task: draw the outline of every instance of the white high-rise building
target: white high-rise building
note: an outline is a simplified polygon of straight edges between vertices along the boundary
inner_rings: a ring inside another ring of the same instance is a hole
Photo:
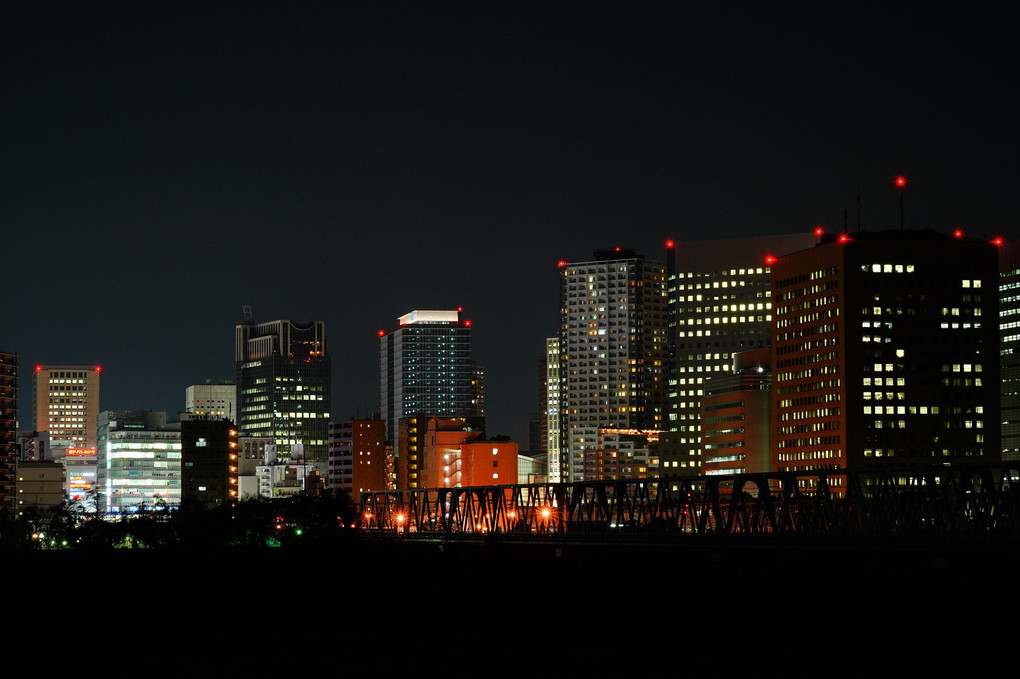
[[[666,266],[661,262],[649,261],[628,248],[597,249],[591,262],[560,263],[561,320],[559,337],[561,446],[564,468],[563,481],[579,481],[585,479],[585,458],[596,458],[599,445],[599,429],[657,430],[663,428],[667,412],[666,366],[667,344]]]

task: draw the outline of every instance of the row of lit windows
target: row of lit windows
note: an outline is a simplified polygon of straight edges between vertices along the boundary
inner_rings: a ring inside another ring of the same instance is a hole
[[[915,273],[915,265],[911,264],[892,264],[886,263],[882,264],[877,263],[869,265],[867,264],[862,265],[862,271],[874,273]]]

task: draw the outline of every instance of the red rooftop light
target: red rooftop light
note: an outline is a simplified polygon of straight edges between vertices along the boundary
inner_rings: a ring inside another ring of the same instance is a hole
[[[558,263],[558,267],[561,267],[566,266],[567,262],[563,260],[559,260]]]
[[[96,366],[95,369],[96,372],[101,372],[101,368],[100,366]]]
[[[1002,237],[995,237],[991,242],[998,247],[1002,246],[1004,243],[1004,241]]]
[[[895,182],[896,186],[902,188],[906,186],[906,178],[901,175],[896,178]]]
[[[621,247],[617,246],[614,250],[618,252],[621,251]]]
[[[959,229],[958,229],[953,232],[953,236],[958,239],[962,238],[963,236],[963,231]]]
[[[819,226],[814,229],[814,234],[819,237],[821,237],[824,233],[824,228],[821,226]]]
[[[840,234],[838,241],[841,243],[845,243],[850,241],[850,239],[848,235],[844,233],[845,234]]]
[[[463,307],[459,306],[457,309],[458,312],[462,312],[463,311]]]
[[[470,327],[471,326],[471,322],[470,320],[466,320],[465,319],[464,324],[466,327]]]
[[[673,240],[667,240],[666,243],[666,248],[669,249],[673,249],[675,244]]]
[[[379,331],[378,329],[378,335],[379,337],[383,337],[385,335],[385,331],[380,329]]]
[[[36,371],[40,371],[42,370],[42,366],[38,365],[35,368]]]
[[[765,256],[764,261],[767,265],[771,266],[777,259],[776,257],[770,254],[769,254]]]

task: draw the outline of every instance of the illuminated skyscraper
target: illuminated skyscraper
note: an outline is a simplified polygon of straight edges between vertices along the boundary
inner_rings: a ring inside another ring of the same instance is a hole
[[[997,253],[994,244],[926,231],[883,231],[828,238],[820,245],[780,257],[772,266],[774,467],[778,471],[853,468],[929,463],[993,462],[1000,460]]]
[[[325,476],[328,453],[328,425],[331,402],[330,362],[323,321],[303,322],[277,320],[259,324],[249,322],[236,326],[236,341],[235,345],[238,424],[243,436],[275,439],[278,459],[285,460],[303,451],[303,459],[320,467],[321,475]]]
[[[688,242],[667,241],[669,324],[670,328],[668,433],[661,438],[660,452],[663,475],[697,475],[702,473],[702,444],[701,400],[705,393],[705,382],[713,377],[732,373],[734,354],[769,346],[771,330],[770,264],[774,257],[813,246],[818,238],[814,233],[804,233]]]
[[[34,430],[49,431],[51,446],[64,446],[70,449],[96,449],[96,432],[99,409],[100,366],[49,366],[39,365],[34,370]]]
[[[560,264],[560,310],[559,358],[561,445],[564,456],[561,478],[564,482],[584,479],[585,455],[594,455],[599,445],[601,428],[655,430],[664,427],[667,408],[666,372],[667,338],[666,269],[664,264],[647,260],[632,250],[616,248],[595,250],[593,261]]]
[[[388,332],[380,331],[380,398],[382,415],[386,422],[387,440],[393,445],[395,463],[400,464],[402,452],[398,433],[400,418],[411,415],[422,416],[466,416],[480,414],[482,403],[478,388],[471,383],[483,384],[479,365],[471,362],[470,321],[461,319],[461,310],[416,310],[400,317],[396,328]],[[416,472],[408,479],[409,487],[415,487]]]

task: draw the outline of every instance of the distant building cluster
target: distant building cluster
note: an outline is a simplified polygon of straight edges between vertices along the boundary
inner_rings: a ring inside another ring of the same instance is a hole
[[[100,410],[100,367],[92,365],[39,365],[32,372],[32,430],[18,429],[19,355],[0,351],[0,502],[4,511],[19,515],[69,501],[81,511],[117,515],[193,503],[214,507],[249,498],[344,491],[354,497],[381,490],[787,471],[874,469],[907,464],[1020,460],[1020,247],[927,231],[901,230],[834,235],[821,233],[666,244],[662,262],[623,248],[597,249],[591,259],[559,263],[559,329],[545,341],[537,373],[537,405],[525,450],[509,438],[486,432],[484,367],[472,356],[471,323],[461,310],[412,310],[379,335],[379,412],[367,418],[336,419],[331,410],[331,362],[324,322],[245,320],[235,328],[234,379],[187,386],[181,413]]]

